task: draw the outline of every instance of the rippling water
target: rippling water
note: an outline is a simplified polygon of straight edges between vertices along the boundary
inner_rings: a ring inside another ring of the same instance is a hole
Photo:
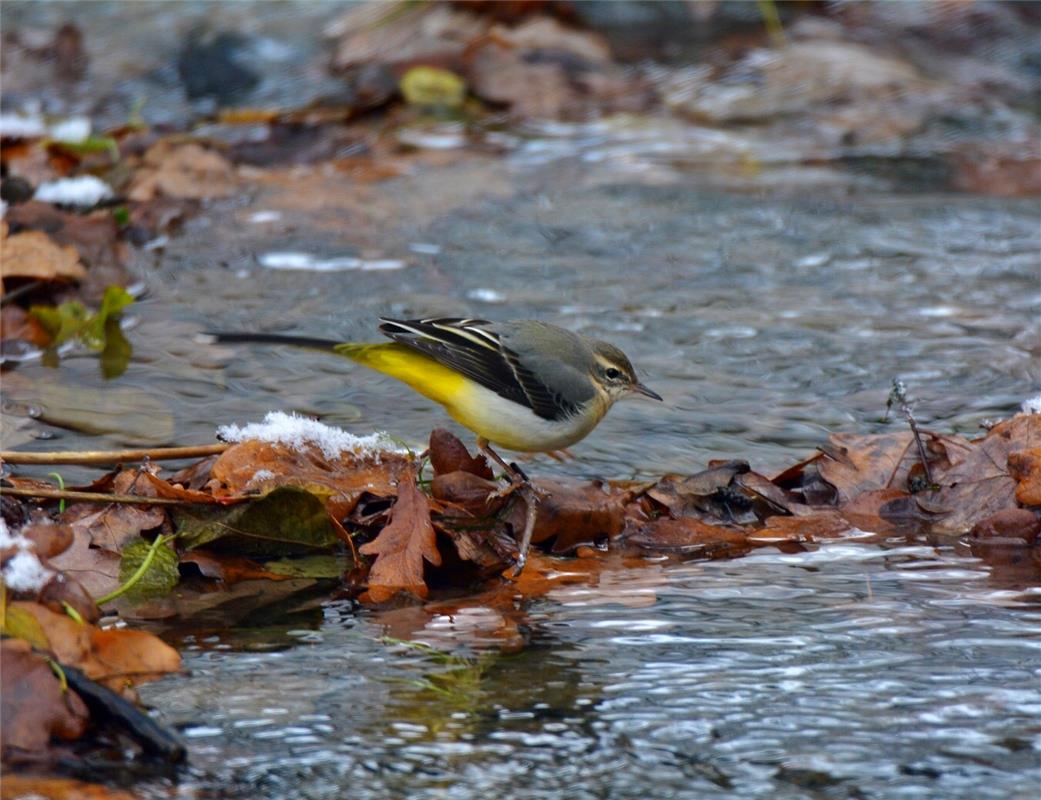
[[[603,798],[828,797],[1034,798],[1041,775],[1041,634],[1037,590],[999,590],[981,562],[924,546],[831,543],[814,553],[786,555],[765,551],[739,561],[666,566],[655,564],[611,576],[622,588],[567,590],[527,608],[529,647],[514,655],[472,654],[470,662],[447,663],[427,653],[381,641],[381,618],[336,604],[290,616],[249,646],[279,646],[276,652],[242,652],[189,643],[190,679],[169,678],[144,690],[165,721],[180,724],[193,747],[191,789],[221,788],[221,797]],[[231,648],[248,632],[240,628],[224,637]],[[430,681],[447,675],[437,692]]]
[[[949,194],[887,178],[794,163],[783,146],[753,148],[729,135],[663,121],[618,121],[585,127],[548,126],[485,138],[507,154],[410,162],[402,177],[370,185],[319,165],[283,171],[201,211],[175,235],[142,254],[137,267],[148,294],[132,310],[135,360],[118,382],[102,382],[94,358],[66,358],[58,372],[27,362],[14,375],[36,385],[58,381],[101,422],[81,433],[27,419],[4,446],[102,448],[171,428],[180,443],[211,441],[218,424],[254,421],[271,409],[298,410],[365,433],[379,427],[417,443],[446,418],[400,384],[330,357],[275,348],[208,348],[193,340],[204,329],[282,330],[355,339],[372,337],[378,314],[464,314],[501,318],[534,316],[614,341],[667,403],[620,405],[565,465],[537,462],[535,472],[616,477],[697,471],[712,457],[743,457],[764,473],[803,457],[831,431],[878,431],[891,378],[901,376],[920,401],[915,412],[929,427],[972,434],[984,419],[1008,414],[1041,388],[1041,237],[1036,202]],[[941,798],[1035,800],[1041,780],[1041,612],[1036,565],[991,565],[948,544],[895,540],[885,545],[837,541],[795,556],[766,549],[738,561],[622,567],[528,604],[505,654],[494,646],[500,611],[475,606],[433,618],[418,608],[379,612],[325,600],[324,593],[261,610],[223,630],[167,631],[192,671],[142,688],[162,720],[182,728],[192,750],[181,796],[236,798]],[[148,412],[133,431],[111,405],[115,389]],[[454,658],[381,639],[386,632],[431,642]],[[40,401],[30,394],[6,411],[27,418]],[[106,16],[87,15],[89,37],[103,36]],[[32,4],[21,12],[54,16],[59,4]],[[230,26],[246,5],[219,6]],[[143,795],[168,797],[168,786],[150,785]],[[752,157],[755,169],[735,169],[734,157]],[[301,6],[269,5],[285,19]],[[302,262],[340,271],[289,270]]]

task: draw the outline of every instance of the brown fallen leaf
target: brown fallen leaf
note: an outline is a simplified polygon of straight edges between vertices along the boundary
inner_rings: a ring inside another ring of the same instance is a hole
[[[88,303],[98,302],[102,297],[106,287],[113,284],[125,285],[130,279],[123,267],[129,257],[127,245],[119,239],[119,228],[109,210],[99,210],[86,215],[63,211],[48,203],[31,201],[8,208],[5,218],[11,226],[42,232],[59,245],[70,246],[74,248],[83,264],[88,267],[85,278],[81,279],[80,292]]]
[[[1041,448],[1032,448],[1011,453],[1008,458],[1008,467],[1013,478],[1018,481],[1015,493],[1016,501],[1025,506],[1041,506]]]
[[[1041,520],[1036,513],[1027,509],[1013,508],[1000,511],[980,521],[972,528],[970,535],[975,539],[1018,539],[1029,545],[1035,544],[1041,532]]]
[[[495,496],[500,489],[499,484],[468,471],[458,470],[435,475],[431,483],[431,495],[444,506],[449,517],[456,515],[452,512],[457,509],[470,516],[485,517],[493,515],[505,503],[505,499]]]
[[[431,521],[428,498],[417,488],[413,474],[408,471],[399,483],[397,500],[391,512],[391,521],[373,541],[367,543],[360,548],[361,554],[377,556],[369,574],[369,599],[377,603],[385,601],[401,589],[423,598],[428,591],[423,575],[424,560],[435,566],[441,565],[441,556],[436,545],[436,534]]]
[[[0,276],[5,281],[15,278],[49,281],[77,281],[85,278],[87,273],[75,248],[67,245],[63,246],[55,243],[49,236],[39,231],[27,231],[0,238]]]
[[[861,530],[876,533],[886,533],[898,530],[913,531],[929,523],[932,517],[920,509],[916,503],[914,496],[903,490],[891,488],[865,491],[839,509],[841,516],[851,525]]]
[[[119,554],[126,544],[139,537],[142,532],[151,530],[163,525],[167,518],[166,511],[160,507],[113,503],[107,506],[94,504],[80,503],[69,507],[60,519],[71,526],[74,532],[83,531],[88,534],[93,545]],[[135,494],[143,496],[155,496],[155,491],[146,480],[138,480],[134,471],[128,470],[117,477],[113,492],[121,494]]]
[[[0,317],[0,340],[7,341],[20,340],[31,344],[37,347],[46,347],[52,338],[35,317],[30,316],[27,311],[18,306],[12,304],[4,307],[3,313]]]
[[[91,546],[91,535],[85,528],[73,526],[73,544],[60,554],[49,559],[48,566],[61,572],[75,581],[92,597],[100,597],[112,591],[120,585],[120,556],[115,552]]]
[[[132,688],[134,684],[180,669],[181,660],[178,652],[151,633],[123,629],[103,630],[89,624],[81,624],[65,614],[56,613],[37,603],[16,600],[9,606],[32,615],[40,625],[47,639],[50,651],[58,661],[82,670],[89,678],[133,699]]]
[[[551,482],[541,481],[535,483],[544,493],[539,502],[534,533],[532,539],[535,543],[554,538],[552,550],[555,554],[569,552],[581,545],[590,545],[606,538],[613,538],[620,534],[625,524],[625,506],[633,498],[632,492],[615,488],[604,482],[577,483],[558,480]],[[526,511],[523,502],[516,502],[512,508],[508,519],[517,533],[523,530]]]
[[[197,549],[185,552],[180,559],[181,564],[193,564],[203,576],[215,579],[227,584],[232,584],[247,580],[259,579],[278,580],[287,580],[294,576],[271,572],[255,561],[244,557],[226,553],[221,553]]]
[[[709,524],[694,517],[683,517],[676,519],[664,517],[644,522],[630,520],[622,536],[626,543],[646,550],[658,552],[671,552],[704,558],[715,558],[742,555],[750,549],[748,541],[749,531]]]
[[[73,543],[74,535],[70,526],[60,523],[56,523],[45,516],[36,516],[24,527],[18,533],[33,542],[34,550],[39,557],[45,559],[54,557],[68,549]]]
[[[60,777],[31,775],[8,774],[4,774],[3,795],[4,800],[10,797],[16,800],[89,800],[139,800],[140,795],[129,791],[114,788],[107,785]]]
[[[748,541],[753,544],[773,544],[778,542],[807,541],[811,542],[827,538],[834,538],[850,530],[851,525],[841,514],[833,509],[821,509],[812,515],[794,516],[777,515],[767,519],[765,527],[748,534]]]
[[[52,736],[59,739],[72,740],[79,738],[86,730],[89,714],[84,703],[74,692],[64,692],[58,679],[44,658],[33,652],[30,643],[20,639],[5,639],[0,645],[0,680],[2,687],[0,694],[0,739],[5,765],[12,755],[11,750],[15,748],[38,757],[48,746]],[[10,774],[4,774],[3,794],[5,798],[10,796]]]
[[[133,201],[148,201],[158,196],[181,199],[210,199],[227,197],[237,191],[238,179],[234,168],[222,155],[195,142],[180,142],[166,138],[155,144],[145,153],[142,165],[132,181],[127,195]]]
[[[451,432],[442,428],[436,428],[431,432],[429,447],[429,457],[436,476],[459,471],[467,472],[485,479],[490,480],[494,477],[492,470],[484,456],[472,457],[464,444]]]
[[[331,515],[337,519],[344,519],[353,509],[362,495],[370,494],[382,497],[394,497],[397,492],[396,486],[402,475],[412,470],[407,456],[383,452],[380,456],[359,456],[344,452],[339,459],[330,460],[314,445],[298,448],[252,440],[234,445],[219,456],[211,469],[211,488],[216,498],[225,499],[238,495],[263,493],[280,486],[293,486],[307,490],[321,497]]]
[[[1016,505],[1016,493],[1019,483],[1011,474],[1009,466],[1011,454],[1021,451],[1031,451],[1041,446],[1041,415],[1019,414],[992,428],[982,440],[976,440],[962,458],[945,471],[934,477],[940,485],[939,490],[918,493],[914,496],[922,510],[943,516],[932,525],[933,530],[943,533],[966,533],[978,522],[997,512]]]

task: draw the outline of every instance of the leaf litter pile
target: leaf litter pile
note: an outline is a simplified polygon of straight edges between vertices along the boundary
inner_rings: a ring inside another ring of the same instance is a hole
[[[427,452],[415,456],[381,435],[361,438],[300,418],[274,412],[263,425],[221,429],[230,445],[178,471],[166,475],[154,460],[117,468],[83,488],[55,492],[52,485],[26,478],[4,478],[0,555],[3,567],[3,752],[5,763],[53,763],[89,731],[91,745],[128,746],[171,761],[183,758],[184,746],[133,705],[135,684],[180,669],[179,653],[151,633],[125,627],[134,621],[188,619],[206,612],[242,613],[242,600],[258,605],[324,584],[331,595],[383,610],[392,633],[407,635],[433,617],[483,609],[482,633],[504,648],[523,645],[519,624],[526,601],[575,584],[594,587],[604,580],[615,601],[626,596],[626,575],[638,583],[640,571],[674,560],[737,558],[759,547],[801,552],[825,539],[850,538],[874,544],[896,537],[952,537],[974,554],[996,564],[1041,565],[1041,414],[1019,413],[972,440],[913,429],[877,435],[834,434],[817,453],[768,479],[742,461],[711,462],[704,472],[649,481],[533,481],[542,491],[531,558],[519,578],[510,577],[526,512],[523,501],[452,433],[435,428]],[[38,499],[62,493],[66,506]]]

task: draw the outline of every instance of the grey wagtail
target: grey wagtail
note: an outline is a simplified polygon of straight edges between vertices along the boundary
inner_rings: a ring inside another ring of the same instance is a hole
[[[537,499],[533,488],[518,467],[506,463],[490,446],[490,442],[514,451],[549,452],[565,449],[590,433],[619,398],[635,393],[661,401],[661,397],[640,382],[628,357],[617,347],[544,322],[528,320],[500,322],[463,318],[439,318],[396,320],[383,318],[378,330],[393,341],[382,343],[344,343],[325,339],[258,333],[212,333],[214,341],[228,343],[244,342],[293,345],[336,353],[404,382],[419,393],[445,407],[451,417],[477,435],[478,449],[505,469],[512,482],[521,489],[527,505],[527,521],[514,574],[522,571],[535,522]]]

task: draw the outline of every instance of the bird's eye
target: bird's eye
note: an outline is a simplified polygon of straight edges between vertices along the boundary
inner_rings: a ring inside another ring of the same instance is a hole
[[[605,369],[605,377],[610,380],[616,380],[621,379],[622,375],[621,371],[613,367]]]

